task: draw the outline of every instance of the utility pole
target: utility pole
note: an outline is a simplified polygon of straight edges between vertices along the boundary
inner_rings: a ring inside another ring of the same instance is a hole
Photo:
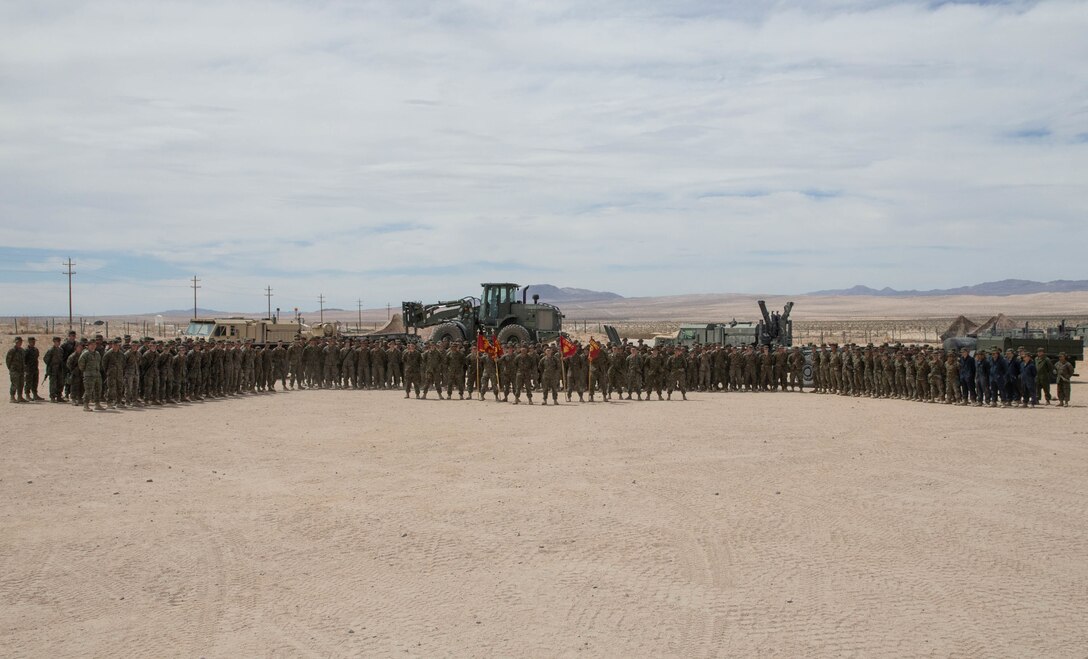
[[[319,294],[320,316],[320,322],[323,322],[323,307],[325,300],[324,294]]]
[[[391,319],[391,303],[387,302],[387,320]]]
[[[194,274],[192,281],[191,287],[193,288],[194,302],[193,319],[195,320],[198,314],[197,311],[197,289],[201,287],[197,285],[200,280],[199,280]]]
[[[69,315],[69,321],[68,326],[70,332],[73,327],[72,298],[72,276],[77,273],[72,269],[75,264],[69,257],[66,263],[62,264],[66,266],[66,271],[61,274],[66,274],[68,278]]]
[[[358,312],[358,322],[357,327],[361,329],[362,325],[361,315],[362,305],[362,300],[358,298],[357,302]]]
[[[267,317],[270,321],[272,319],[271,308],[271,304],[272,290],[270,286],[266,286],[266,291],[265,295],[268,300],[268,313]]]

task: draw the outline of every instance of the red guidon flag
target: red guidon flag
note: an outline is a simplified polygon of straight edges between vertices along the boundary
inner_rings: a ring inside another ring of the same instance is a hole
[[[591,338],[588,344],[588,355],[589,361],[596,361],[600,354],[601,350],[601,346],[596,340]]]
[[[490,345],[488,341],[485,336],[481,332],[477,337],[476,347],[479,352],[486,354],[490,354]]]
[[[497,335],[493,336],[493,340],[490,352],[493,358],[497,360],[503,356],[503,349]]]
[[[575,355],[577,350],[575,344],[566,337],[561,335],[558,340],[562,358],[567,359]]]

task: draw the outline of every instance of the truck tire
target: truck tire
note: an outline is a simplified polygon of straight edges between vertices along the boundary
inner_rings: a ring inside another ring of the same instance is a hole
[[[465,340],[460,327],[456,324],[452,322],[448,322],[438,325],[435,329],[432,335],[432,341],[436,342],[440,342],[445,339],[449,339],[451,342],[456,341]]]
[[[531,337],[528,330],[523,326],[515,324],[511,324],[501,329],[498,335],[498,338],[501,344],[506,345],[507,343],[522,344],[527,344],[531,342]]]

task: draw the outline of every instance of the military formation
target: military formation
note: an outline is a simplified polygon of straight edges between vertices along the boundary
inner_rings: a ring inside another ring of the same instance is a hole
[[[372,338],[350,339],[330,337],[262,345],[251,342],[96,338],[77,340],[74,331],[64,340],[56,336],[43,355],[32,336],[25,345],[18,336],[5,358],[11,382],[11,403],[44,399],[37,392],[44,372],[50,402],[82,405],[84,410],[167,404],[292,389],[402,390],[406,398],[425,399],[433,392],[438,399],[473,399],[532,404],[537,393],[542,403],[611,401],[687,398],[687,392],[741,392],[806,391],[806,365],[810,392],[846,396],[901,399],[944,404],[1032,407],[1052,402],[1051,386],[1057,384],[1057,405],[1068,406],[1073,366],[1063,353],[1055,363],[1042,353],[1031,355],[1026,350],[958,355],[922,346],[812,346],[801,348],[738,346],[652,347],[641,343],[604,346],[591,339],[586,345],[564,339],[558,344],[497,345],[487,341],[418,343]]]

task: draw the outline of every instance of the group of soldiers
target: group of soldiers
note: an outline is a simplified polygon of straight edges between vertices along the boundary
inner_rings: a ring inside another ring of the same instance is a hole
[[[895,398],[932,403],[1001,407],[1034,407],[1044,401],[1047,406],[1052,402],[1051,385],[1057,384],[1057,406],[1068,407],[1074,366],[1065,353],[1059,353],[1057,362],[1052,361],[1041,348],[1033,355],[1024,348],[973,352],[963,348],[958,352],[914,346],[832,346],[812,348],[814,390],[823,393],[881,398]]]
[[[812,346],[807,347],[725,346],[665,347],[631,344],[603,346],[592,340],[585,345],[564,339],[559,345],[535,343],[497,347],[490,343],[450,341],[421,343],[375,338],[352,339],[329,337],[261,345],[246,341],[164,340],[96,337],[78,340],[72,331],[65,341],[55,336],[43,356],[31,336],[25,348],[18,336],[5,358],[11,380],[11,401],[41,400],[37,387],[43,362],[51,402],[82,404],[85,410],[182,402],[260,392],[293,389],[394,389],[425,400],[433,388],[438,399],[485,397],[489,393],[498,401],[533,404],[534,391],[541,393],[542,403],[577,400],[581,402],[619,398],[630,400],[671,399],[676,392],[685,400],[688,391],[805,391],[807,366],[811,391],[817,393],[994,406],[1035,406],[1042,399],[1051,404],[1051,385],[1056,382],[1058,406],[1067,406],[1073,367],[1064,354],[1054,363],[1042,352],[1034,356],[1024,351],[956,354],[917,346]]]

